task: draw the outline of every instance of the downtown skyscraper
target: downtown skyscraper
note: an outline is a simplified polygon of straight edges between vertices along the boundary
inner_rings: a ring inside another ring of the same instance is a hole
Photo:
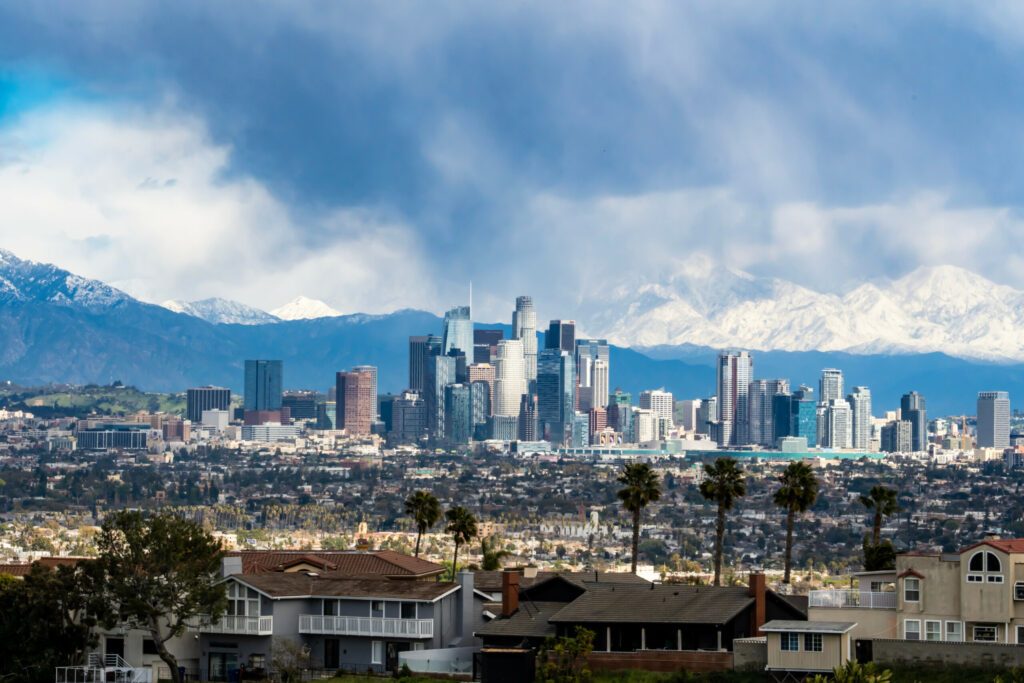
[[[978,393],[977,402],[977,412],[976,443],[979,448],[1008,448],[1010,444],[1010,401],[1008,392],[1002,391],[987,391]]]
[[[527,393],[527,384],[525,374],[525,361],[523,340],[518,339],[508,339],[498,342],[495,361],[494,405],[492,409],[493,416],[500,416],[518,418],[520,412],[522,395]]]
[[[747,394],[748,404],[748,418],[749,426],[747,443],[757,444],[774,449],[776,443],[776,439],[773,410],[773,403],[775,395],[788,395],[790,391],[789,381],[785,379],[762,379],[750,381]]]
[[[912,451],[921,452],[927,450],[928,437],[927,430],[927,424],[926,402],[924,397],[916,391],[911,391],[901,397],[901,419],[911,423],[911,435]]]
[[[747,351],[721,353],[718,358],[717,375],[717,430],[718,442],[721,446],[742,445],[747,443],[749,419],[748,414],[748,398],[749,384],[753,376],[753,359]]]
[[[471,318],[470,306],[458,306],[446,312],[444,319],[442,355],[452,355],[453,351],[460,352],[465,356],[467,365],[473,362],[474,358],[473,324]]]
[[[537,413],[541,431],[546,439],[558,444],[571,443],[573,424],[575,413],[575,391],[576,383],[573,354],[559,348],[545,348],[538,354],[538,370],[537,385],[538,407]]]
[[[863,386],[856,386],[847,397],[851,410],[851,446],[855,449],[869,449],[871,442],[872,416],[871,390]]]
[[[524,374],[528,385],[532,385],[537,376],[537,355],[536,314],[533,304],[532,297],[524,295],[516,298],[516,306],[512,319],[512,334],[514,339],[518,339],[523,342],[524,364]]]

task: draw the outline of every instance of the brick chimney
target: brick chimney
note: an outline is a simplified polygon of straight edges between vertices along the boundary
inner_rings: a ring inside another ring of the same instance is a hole
[[[508,617],[518,611],[520,575],[518,571],[513,569],[505,569],[502,573],[502,605],[501,616]]]
[[[761,572],[752,572],[749,576],[749,582],[748,593],[750,597],[754,598],[755,602],[751,618],[751,637],[762,636],[761,628],[766,621],[766,576]]]

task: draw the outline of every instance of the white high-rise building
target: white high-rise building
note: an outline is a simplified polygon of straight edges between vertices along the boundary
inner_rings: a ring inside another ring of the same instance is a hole
[[[658,436],[658,429],[659,417],[653,409],[633,408],[633,422],[635,433],[635,439],[637,443],[644,443],[655,440]]]
[[[850,448],[852,444],[852,412],[849,403],[842,399],[834,399],[824,405],[824,425],[822,446],[827,448],[842,449]]]
[[[844,393],[843,374],[841,370],[832,368],[827,368],[822,371],[821,378],[819,384],[819,402],[826,404],[833,400],[840,400],[844,398]]]
[[[654,411],[658,419],[666,421],[665,423],[671,428],[674,424],[674,402],[672,393],[657,388],[656,390],[646,390],[641,392],[639,398],[639,405],[641,409],[648,409]]]
[[[686,431],[691,432],[697,431],[698,421],[698,413],[702,403],[701,399],[687,399],[679,402],[679,410],[681,417],[681,425]]]
[[[609,403],[609,366],[607,361],[599,359],[593,361],[591,369],[591,375],[592,399],[593,407],[600,408],[606,408]]]
[[[1002,391],[979,392],[977,400],[977,414],[976,443],[979,448],[1008,448],[1010,444],[1010,400],[1007,392]]]
[[[776,442],[773,415],[773,397],[779,394],[790,394],[790,388],[789,381],[785,379],[774,379],[766,380],[751,380],[748,386],[748,410],[749,422],[748,443],[770,447],[774,447]]]
[[[719,355],[717,378],[717,435],[721,446],[748,444],[749,421],[748,416],[748,397],[749,383],[753,376],[753,359],[747,351],[732,353],[725,352]]]
[[[494,390],[495,402],[493,414],[497,416],[519,417],[521,401],[521,396],[527,392],[527,384],[525,376],[525,361],[523,347],[523,341],[518,339],[499,340],[497,345],[495,363],[495,386]]]
[[[532,297],[523,295],[516,298],[516,308],[513,313],[512,324],[512,338],[522,340],[523,344],[525,378],[528,384],[535,381],[537,377],[537,350],[536,313],[533,306]]]
[[[856,386],[847,397],[847,401],[851,409],[851,430],[852,436],[851,443],[853,449],[868,449],[871,443],[872,435],[872,414],[871,393],[868,387]]]

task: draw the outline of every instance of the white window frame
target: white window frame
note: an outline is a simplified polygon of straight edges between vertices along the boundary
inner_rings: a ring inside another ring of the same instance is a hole
[[[800,652],[800,634],[793,632],[782,632],[780,645],[782,652]],[[787,647],[788,644],[793,644],[795,647]]]
[[[972,628],[972,640],[975,642],[998,642],[998,626],[993,626],[977,625]],[[978,634],[979,630],[991,631],[993,635],[991,640],[987,639],[979,639]]]
[[[946,621],[945,624],[944,639],[948,642],[964,642],[964,635],[963,622],[959,621]],[[956,629],[956,638],[951,638],[950,627],[955,625]]]
[[[905,619],[903,623],[903,634],[904,640],[922,640],[921,621],[918,619]],[[916,626],[916,638],[912,638],[908,637],[908,625],[915,624]]]
[[[1024,644],[1024,625],[1020,624],[1015,624],[1016,644],[1020,645]]]
[[[978,550],[969,557],[967,564],[968,572],[965,579],[969,583],[1004,583],[1004,577],[1002,571],[1003,561],[995,553],[990,550]],[[976,570],[971,568],[974,558],[981,557],[981,570]],[[989,567],[990,559],[995,561],[998,566],[998,570],[991,570]]]
[[[823,635],[820,633],[804,633],[804,650],[808,652],[823,652]]]
[[[384,641],[378,640],[371,640],[371,664],[378,665],[382,665],[384,657]]]
[[[921,600],[921,593],[922,587],[920,579],[915,577],[907,577],[903,579],[903,594],[904,602],[919,603]],[[907,596],[910,591],[916,593],[916,598],[912,599]],[[913,582],[914,588],[910,588],[911,582]]]
[[[1013,596],[1015,601],[1024,601],[1024,581],[1017,581],[1014,585],[1014,594]]]
[[[943,623],[939,620],[924,620],[924,640],[929,641],[936,641],[941,642],[943,639]],[[933,638],[929,636],[933,634],[929,632],[930,625],[936,627],[933,635],[937,636]]]

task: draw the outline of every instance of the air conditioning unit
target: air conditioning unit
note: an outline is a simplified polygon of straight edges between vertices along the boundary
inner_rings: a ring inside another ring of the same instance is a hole
[[[1019,601],[1024,601],[1024,582],[1018,582],[1014,584],[1014,600]]]

